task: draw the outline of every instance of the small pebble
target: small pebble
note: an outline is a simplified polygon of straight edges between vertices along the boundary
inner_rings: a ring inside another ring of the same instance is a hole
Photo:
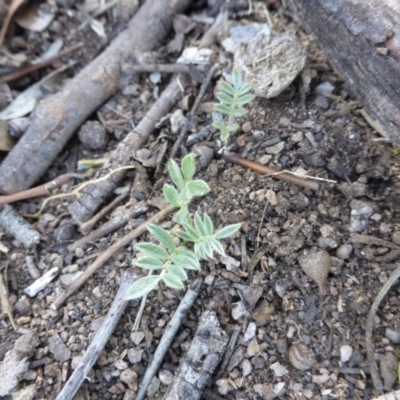
[[[86,121],[79,130],[78,135],[81,142],[84,148],[91,150],[103,150],[106,148],[108,140],[108,135],[105,128],[103,126],[99,121]]]
[[[289,351],[289,360],[293,367],[299,370],[307,370],[312,369],[316,362],[314,352],[305,345],[301,343],[297,343],[292,345]]]
[[[242,131],[246,133],[250,132],[252,128],[252,127],[251,123],[247,121],[248,122],[245,122],[242,126]]]
[[[221,395],[227,395],[228,393],[232,388],[229,383],[228,379],[221,379],[216,381],[216,385],[218,386],[218,390]]]
[[[250,322],[247,327],[243,337],[242,343],[245,344],[246,344],[251,341],[254,337],[256,333],[257,329],[256,323],[254,322]]]
[[[396,356],[391,352],[387,352],[380,360],[380,372],[384,382],[384,387],[385,391],[391,391],[397,379],[398,361]]]
[[[284,150],[285,145],[283,141],[275,145],[270,147],[268,147],[265,149],[266,153],[276,155],[280,153],[280,152]]]
[[[281,377],[285,375],[289,372],[286,367],[281,364],[278,362],[277,362],[273,364],[269,367],[274,371],[276,377]]]
[[[392,240],[395,244],[400,245],[400,231],[395,231],[392,235]]]
[[[336,256],[341,259],[345,260],[349,258],[351,253],[353,249],[353,246],[349,244],[344,244],[339,247],[336,252]]]
[[[385,336],[391,343],[395,344],[399,344],[400,342],[400,332],[390,328],[386,328],[385,332]]]
[[[351,346],[345,345],[340,347],[340,357],[342,362],[347,362],[350,358],[353,352],[353,350]]]
[[[245,377],[251,374],[253,369],[251,362],[247,359],[244,359],[241,365],[241,366],[243,373],[243,377]]]
[[[162,384],[167,386],[171,384],[173,380],[174,376],[172,372],[168,370],[164,369],[161,369],[159,372],[158,376],[161,383]]]
[[[334,88],[333,84],[328,81],[325,81],[316,86],[314,90],[317,95],[323,96],[325,97],[333,93]]]
[[[322,96],[317,96],[314,101],[314,103],[317,107],[321,109],[326,110],[329,108],[329,102],[327,98]]]

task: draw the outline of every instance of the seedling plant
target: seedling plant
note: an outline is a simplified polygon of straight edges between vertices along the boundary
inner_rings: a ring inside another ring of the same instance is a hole
[[[168,163],[168,171],[175,186],[164,184],[163,193],[167,201],[178,209],[173,218],[179,228],[169,231],[154,224],[149,224],[147,228],[149,232],[158,243],[148,242],[140,243],[135,246],[136,250],[141,253],[140,257],[134,261],[134,265],[147,270],[159,273],[155,275],[149,275],[138,280],[132,285],[126,296],[126,300],[142,297],[154,289],[161,282],[174,289],[184,289],[184,283],[188,278],[186,270],[200,270],[200,261],[213,258],[214,252],[224,256],[224,249],[220,240],[229,237],[239,230],[241,224],[228,225],[215,233],[213,221],[205,212],[202,217],[198,212],[191,218],[188,206],[194,198],[207,194],[211,190],[205,181],[193,179],[196,170],[194,156],[190,153],[182,160],[180,169],[176,162],[172,160]]]
[[[252,85],[249,83],[244,83],[238,70],[234,70],[231,77],[232,84],[226,81],[221,82],[220,85],[221,90],[217,92],[216,96],[220,103],[215,106],[215,110],[220,112],[228,117],[227,120],[217,121],[213,121],[213,126],[221,131],[221,139],[224,145],[225,146],[230,136],[237,132],[240,126],[236,121],[235,123],[236,118],[244,116],[247,112],[246,108],[242,107],[252,101],[254,97],[250,92]]]

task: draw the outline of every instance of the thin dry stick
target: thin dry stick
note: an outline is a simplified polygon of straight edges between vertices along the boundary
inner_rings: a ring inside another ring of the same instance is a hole
[[[214,64],[210,70],[200,89],[199,93],[193,106],[190,112],[189,121],[183,126],[179,135],[172,149],[169,157],[170,159],[174,158],[180,146],[184,140],[186,136],[191,124],[192,124],[193,118],[196,113],[205,94],[210,84],[212,79],[219,68],[219,64]]]
[[[79,227],[80,231],[84,234],[86,234],[92,230],[93,226],[118,204],[123,200],[129,196],[130,190],[128,190],[123,193],[115,198],[111,203],[104,207],[96,214],[89,220],[84,223]]]
[[[132,218],[136,218],[140,215],[145,213],[149,207],[143,201],[128,209],[122,216],[116,217],[107,222],[97,229],[86,236],[79,239],[67,247],[70,252],[74,252],[77,248],[94,241],[99,238],[104,237],[120,228],[128,222]],[[133,225],[131,229],[135,228]],[[139,222],[136,226],[137,227],[139,224]]]
[[[133,65],[129,67],[131,71],[139,73],[144,72],[148,73],[155,72],[168,73],[172,73],[179,74],[177,73],[186,74],[190,74],[190,70],[188,65],[182,64],[144,64],[142,65]]]
[[[6,287],[2,273],[0,273],[0,301],[2,312],[2,316],[7,315],[15,331],[19,328],[18,327],[13,317],[12,307],[9,301],[7,288]]]
[[[201,287],[202,280],[198,277],[193,283],[186,293],[167,326],[165,331],[154,354],[153,361],[148,367],[142,380],[140,388],[136,396],[135,400],[142,400],[145,396],[149,385],[157,372],[170,345],[178,330],[181,326],[183,321],[198,295]]]
[[[384,389],[382,381],[380,377],[377,364],[374,357],[374,345],[372,337],[373,332],[374,318],[377,310],[381,302],[386,295],[390,289],[395,283],[400,276],[400,264],[391,275],[388,280],[383,286],[376,297],[372,305],[368,315],[365,334],[366,343],[367,357],[370,369],[370,372],[375,389],[378,395],[382,394]]]
[[[95,261],[70,285],[69,285],[64,293],[55,300],[51,307],[53,310],[57,310],[64,302],[69,297],[78,289],[107,261],[119,250],[144,233],[145,233],[148,223],[158,223],[163,220],[172,213],[176,211],[176,207],[170,206],[167,207],[151,217],[148,221],[126,235],[120,239],[105,251],[99,255]]]
[[[314,190],[319,190],[319,186],[317,183],[308,181],[305,179],[287,172],[282,172],[274,168],[263,165],[246,159],[236,154],[232,153],[226,153],[226,152],[222,154],[222,158],[229,162],[233,163],[252,170],[261,174],[268,175],[280,180],[302,187],[307,188]]]
[[[56,400],[69,400],[74,398],[74,396],[97,360],[114,330],[118,322],[128,303],[124,298],[132,284],[134,283],[137,277],[124,271],[121,278],[121,282],[119,290],[101,327],[97,332],[82,358],[69,379],[61,391],[56,398]]]
[[[83,43],[78,43],[61,51],[57,54],[42,61],[22,68],[1,78],[0,79],[1,83],[9,82],[20,78],[26,75],[42,68],[46,67],[51,64],[55,61],[83,47]]]
[[[15,193],[10,195],[0,196],[0,205],[8,204],[23,200],[32,198],[36,197],[49,195],[52,191],[68,182],[70,179],[70,175],[62,175],[57,178],[51,181],[31,189]]]

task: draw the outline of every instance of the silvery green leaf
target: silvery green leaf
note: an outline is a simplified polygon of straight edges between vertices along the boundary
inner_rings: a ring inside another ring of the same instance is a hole
[[[225,91],[227,93],[231,95],[235,95],[236,91],[235,90],[231,84],[225,81],[224,81],[220,83],[220,85],[221,89]]]
[[[236,132],[239,128],[240,127],[238,123],[233,123],[233,124],[226,126],[226,128],[229,132],[233,133]]]
[[[217,99],[222,103],[229,105],[232,105],[234,101],[233,102],[233,98],[229,95],[225,93],[220,92],[216,94]]]
[[[204,242],[204,250],[207,257],[208,258],[213,258],[213,248],[209,240],[208,240]]]
[[[174,235],[186,241],[193,241],[193,239],[187,232],[181,231],[176,231],[175,230]]]
[[[229,107],[224,104],[218,104],[215,106],[215,110],[228,115],[233,115],[233,110]]]
[[[243,105],[248,103],[252,101],[254,97],[252,94],[247,94],[242,96],[237,99],[237,104],[239,105]]]
[[[125,300],[129,300],[139,298],[144,296],[156,287],[161,278],[159,275],[151,275],[153,276],[148,276],[140,279],[135,282],[130,288],[125,296]]]
[[[134,261],[134,264],[139,267],[150,270],[156,270],[161,269],[164,267],[164,263],[158,259],[154,257],[146,257],[146,256],[138,259]]]
[[[210,189],[207,183],[201,180],[194,180],[186,184],[186,188],[192,196],[202,196],[209,192],[211,190]]]
[[[163,246],[172,251],[176,248],[176,246],[173,240],[168,231],[156,225],[152,224],[148,224],[147,229]]]
[[[242,224],[231,224],[233,225],[229,225],[216,232],[214,236],[217,239],[221,239],[226,238],[232,235],[238,231],[240,229],[241,225]]]
[[[224,142],[226,142],[229,137],[230,137],[230,133],[228,132],[222,132],[221,135],[221,140]]]
[[[200,243],[195,243],[194,249],[195,251],[195,253],[199,260],[204,259],[208,258],[207,257],[206,252],[205,254],[205,249],[204,242],[198,242]]]
[[[179,264],[171,264],[168,268],[168,273],[173,275],[175,276],[182,281],[188,280],[187,279],[187,274],[184,269],[184,266]]]
[[[181,225],[182,225],[183,222],[186,222],[190,220],[190,217],[189,212],[187,207],[181,207],[181,208],[174,216],[173,220]]]
[[[183,289],[184,287],[182,280],[181,280],[175,275],[167,272],[167,273],[164,274],[162,278],[166,285],[172,288],[177,289]]]
[[[245,84],[241,87],[237,93],[237,95],[241,96],[245,94],[250,90],[251,90],[252,86],[250,83],[247,83]]]
[[[176,251],[175,254],[179,255],[183,255],[187,257],[192,258],[196,263],[200,263],[199,262],[195,254],[191,251],[185,247],[184,246],[180,246]]]
[[[211,239],[210,241],[211,245],[215,251],[221,255],[225,255],[225,252],[222,245],[219,241],[215,239]]]
[[[183,190],[184,186],[184,180],[182,174],[178,165],[174,160],[170,160],[168,163],[168,170],[172,180],[175,184],[180,190]]]
[[[213,235],[214,227],[213,228],[213,223],[211,219],[206,212],[204,215],[204,223],[205,227],[206,235],[210,236]]]
[[[164,184],[163,188],[163,192],[164,196],[170,204],[176,207],[180,206],[179,205],[179,194],[177,190],[175,188],[168,184]]]
[[[247,112],[248,111],[244,108],[240,107],[235,109],[234,109],[232,114],[237,117],[239,117],[244,116]]]
[[[199,270],[200,268],[200,264],[198,260],[191,257],[189,257],[185,255],[178,255],[174,257],[172,262],[176,264],[181,265],[186,269],[193,270]]]
[[[184,157],[182,161],[181,166],[184,177],[187,182],[192,180],[192,179],[195,174],[196,170],[196,165],[194,155],[191,153]]]
[[[216,128],[222,131],[223,130],[224,130],[226,126],[224,122],[218,121],[214,121],[212,125]]]
[[[198,214],[200,213],[195,213],[194,220],[196,228],[201,235],[202,236],[207,236],[207,230],[205,224],[201,218],[202,217]]]
[[[232,84],[235,90],[235,91],[239,90],[242,85],[242,79],[240,74],[238,70],[234,70],[232,74]]]
[[[166,260],[169,256],[165,249],[160,246],[150,243],[140,243],[135,246],[136,250],[137,250],[144,254],[144,255],[157,258],[161,260]]]
[[[182,225],[191,238],[192,241],[196,241],[200,239],[201,234],[187,222],[184,222]]]

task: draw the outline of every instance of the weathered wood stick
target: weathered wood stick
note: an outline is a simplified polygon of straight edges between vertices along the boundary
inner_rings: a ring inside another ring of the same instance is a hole
[[[175,312],[168,324],[155,352],[152,362],[148,367],[142,380],[141,385],[137,394],[134,400],[140,400],[144,399],[148,388],[152,380],[156,374],[176,334],[188,312],[196,299],[199,293],[201,285],[201,279],[197,279],[188,290]]]
[[[228,341],[228,337],[222,329],[214,312],[210,311],[204,311],[201,317],[199,325],[190,347],[169,389],[163,398],[165,400],[183,399],[188,400],[196,400],[200,399],[203,391],[211,376],[214,372],[220,361],[225,351]]]
[[[154,0],[145,2],[129,23],[128,28],[124,31],[110,44],[108,48],[86,67],[75,77],[67,82],[63,88],[56,94],[47,97],[41,102],[33,114],[30,125],[27,131],[6,158],[0,167],[0,189],[7,193],[13,193],[27,189],[40,178],[54,160],[75,131],[83,121],[111,96],[115,94],[126,79],[131,73],[127,65],[135,59],[135,54],[151,50],[166,36],[171,26],[173,15],[182,11],[190,4],[190,0]]]
[[[333,66],[341,75],[346,82],[349,89],[366,108],[380,133],[385,134],[400,146],[400,27],[399,23],[400,15],[400,5],[399,1],[383,0],[371,0],[363,3],[353,0],[290,0],[288,3],[295,12],[306,29],[313,35]]]
[[[114,330],[118,322],[128,303],[124,298],[132,284],[133,284],[138,277],[127,272],[124,272],[121,277],[121,282],[119,290],[100,328],[97,332],[78,365],[61,391],[56,398],[56,400],[72,400],[82,383],[85,379],[100,355]]]

